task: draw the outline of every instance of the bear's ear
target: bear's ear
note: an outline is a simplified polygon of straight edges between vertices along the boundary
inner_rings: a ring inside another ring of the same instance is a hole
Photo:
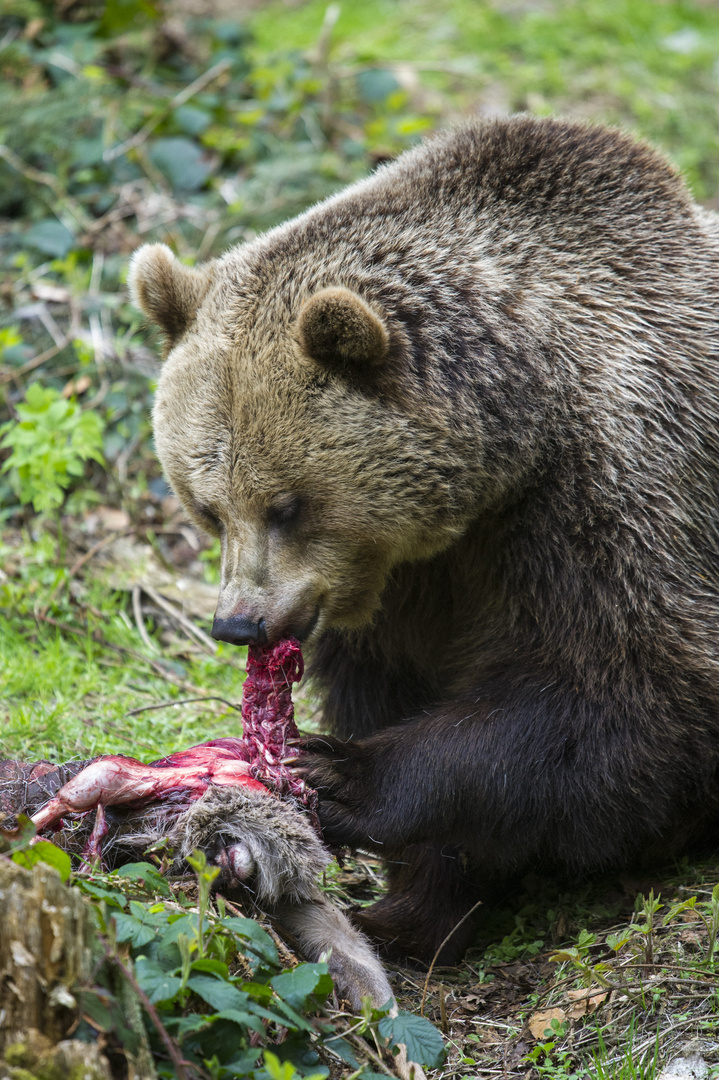
[[[133,303],[166,333],[170,346],[177,341],[194,320],[201,301],[210,283],[210,276],[205,272],[188,267],[179,262],[167,245],[157,243],[144,245],[133,254],[128,275],[128,286]]]
[[[385,358],[389,345],[388,331],[380,319],[358,295],[343,287],[330,287],[320,291],[306,301],[299,312],[298,333],[300,344],[306,354],[324,365],[337,367],[378,366]]]

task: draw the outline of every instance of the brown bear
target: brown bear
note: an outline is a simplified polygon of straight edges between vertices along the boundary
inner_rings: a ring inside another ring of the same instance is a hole
[[[184,267],[161,244],[144,247],[135,255],[130,283],[136,303],[166,332],[168,354],[157,392],[154,418],[157,449],[167,476],[195,522],[222,540],[222,581],[214,633],[236,644],[296,635],[308,650],[331,736],[311,739],[303,772],[320,795],[319,813],[327,843],[379,852],[388,862],[389,894],[361,915],[362,927],[403,955],[427,959],[491,884],[538,864],[584,872],[678,850],[690,841],[715,837],[719,800],[719,224],[693,202],[679,176],[660,155],[620,131],[522,116],[448,130],[289,222],[199,268]],[[468,919],[443,948],[441,960],[458,956],[472,931]]]

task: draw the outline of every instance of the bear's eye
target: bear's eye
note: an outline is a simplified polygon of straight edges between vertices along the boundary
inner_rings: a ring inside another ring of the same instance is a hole
[[[279,497],[267,511],[267,521],[270,526],[279,526],[288,524],[296,520],[299,515],[301,507],[301,499],[297,496],[289,495]]]
[[[224,527],[222,522],[212,509],[204,505],[196,504],[194,508],[196,514],[200,519],[205,529],[216,536],[221,536]]]

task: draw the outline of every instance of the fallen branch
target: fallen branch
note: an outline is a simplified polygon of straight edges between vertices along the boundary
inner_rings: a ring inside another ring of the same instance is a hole
[[[217,644],[178,609],[147,584],[142,584],[141,587],[151,600],[190,634],[194,636],[212,655],[216,655],[218,648]]]
[[[147,711],[159,710],[168,707],[208,701],[218,701],[230,708],[241,712],[241,707],[238,705],[218,696],[209,696],[205,697],[198,697],[175,700],[169,700],[162,702],[137,708],[130,711],[125,714],[126,717],[131,717]]]
[[[141,595],[142,587],[138,584],[132,587],[131,597],[133,612],[137,629],[140,636],[143,642],[150,653],[157,652],[157,647],[150,638],[145,625],[141,607]]]
[[[9,372],[4,372],[0,378],[0,385],[14,381],[36,368],[46,361],[51,359],[63,350],[71,341],[70,335],[66,339],[48,349],[32,358],[16,369]]]

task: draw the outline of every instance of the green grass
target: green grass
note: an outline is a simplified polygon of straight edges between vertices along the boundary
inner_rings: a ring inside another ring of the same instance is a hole
[[[244,652],[220,645],[217,656],[186,654],[174,660],[160,649],[148,652],[128,614],[128,595],[110,591],[101,579],[88,578],[81,605],[68,599],[63,588],[52,602],[52,591],[66,576],[49,557],[57,542],[47,533],[39,542],[0,547],[0,558],[11,571],[0,588],[0,756],[29,760],[59,760],[120,752],[149,760],[207,739],[241,733],[240,713],[216,700],[176,706],[171,702],[208,694],[238,704],[242,693]],[[165,702],[167,707],[128,716],[129,712]],[[50,602],[46,617],[37,617]]]
[[[408,65],[423,83],[438,90],[442,99],[433,103],[451,114],[478,109],[563,113],[626,125],[662,146],[686,172],[698,197],[713,197],[719,189],[719,126],[716,107],[719,12],[713,4],[648,0],[560,0],[540,5],[520,2],[491,4],[464,0],[448,0],[439,7],[430,0],[368,0],[361,4],[342,4],[334,35],[336,59],[386,65]],[[317,41],[326,8],[326,0],[314,0],[290,9],[278,0],[255,14],[252,23],[259,51],[311,47]]]

